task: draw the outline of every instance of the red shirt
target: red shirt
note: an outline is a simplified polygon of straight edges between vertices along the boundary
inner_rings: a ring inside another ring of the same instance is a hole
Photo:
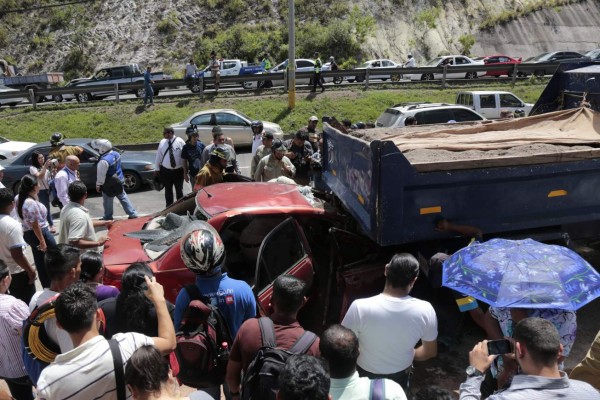
[[[241,362],[243,371],[245,371],[254,358],[257,353],[262,346],[262,337],[257,317],[244,321],[240,328],[234,341],[229,358],[236,362]],[[305,331],[298,322],[285,325],[273,320],[275,333],[275,339],[278,347],[285,349],[291,348],[297,340]],[[316,356],[320,356],[319,347],[319,339],[318,337],[305,354]]]

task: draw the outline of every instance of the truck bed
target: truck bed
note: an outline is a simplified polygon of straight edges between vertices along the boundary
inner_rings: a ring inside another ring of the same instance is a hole
[[[382,246],[403,244],[446,238],[434,230],[436,220],[442,216],[457,223],[478,226],[487,234],[526,230],[600,219],[600,150],[596,148],[600,140],[600,114],[583,109],[545,115],[537,121],[543,125],[553,120],[560,127],[553,130],[553,135],[544,135],[545,129],[528,129],[533,137],[514,135],[510,138],[510,133],[519,130],[526,119],[480,125],[420,128],[408,134],[405,128],[385,133],[365,129],[356,133],[344,134],[328,125],[324,128],[323,179],[358,223],[366,235]],[[498,131],[498,125],[507,133],[507,137],[485,140],[486,133]]]
[[[52,73],[46,73],[34,75],[5,77],[1,78],[0,77],[0,81],[3,81],[6,86],[20,85],[37,84],[41,83],[48,84],[57,84],[63,82],[63,73],[54,72]]]

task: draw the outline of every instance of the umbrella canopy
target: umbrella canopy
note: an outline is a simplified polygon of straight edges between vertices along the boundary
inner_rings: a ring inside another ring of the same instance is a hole
[[[475,243],[456,252],[444,262],[442,284],[457,291],[474,297],[493,306],[500,307],[576,310],[600,296],[600,275],[593,267],[574,251],[561,246],[544,244],[531,239],[517,240],[494,239],[483,243]]]

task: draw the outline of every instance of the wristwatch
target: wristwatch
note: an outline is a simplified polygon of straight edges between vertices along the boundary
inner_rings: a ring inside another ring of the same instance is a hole
[[[473,366],[469,365],[466,369],[466,373],[468,377],[476,377],[483,376],[483,373]]]

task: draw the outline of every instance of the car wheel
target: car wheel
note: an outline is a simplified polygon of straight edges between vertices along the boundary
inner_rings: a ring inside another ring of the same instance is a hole
[[[56,94],[52,96],[53,101],[57,103],[59,103],[63,101],[63,99],[62,95],[58,94]]]
[[[364,81],[364,77],[360,76],[356,76],[355,79],[356,82],[358,83],[362,83]]]
[[[90,93],[77,93],[76,96],[77,101],[81,103],[87,102],[93,99]]]
[[[381,79],[383,82],[387,81],[388,78],[383,78]]]
[[[140,176],[136,172],[127,170],[123,171],[124,177],[124,188],[127,193],[131,193],[140,189],[142,185],[142,181]]]
[[[467,78],[465,79],[476,79],[478,77],[476,72],[468,72],[465,77]]]
[[[333,79],[334,84],[341,84],[343,81],[343,77],[339,76],[335,76]]]
[[[392,82],[399,82],[402,78],[402,76],[398,74],[393,74],[395,75],[391,75],[391,77],[390,77]]]
[[[136,98],[144,98],[145,96],[145,88],[139,88],[134,91]]]
[[[421,80],[433,80],[434,78],[433,74],[424,74],[421,76]]]
[[[537,70],[535,71],[534,71],[533,75],[535,75],[537,77],[541,77],[545,76],[545,71],[543,70]]]
[[[353,79],[348,79],[349,84],[350,83],[354,83],[355,80]]]
[[[527,75],[527,74],[522,72],[518,72],[517,75],[519,77],[526,77]]]

